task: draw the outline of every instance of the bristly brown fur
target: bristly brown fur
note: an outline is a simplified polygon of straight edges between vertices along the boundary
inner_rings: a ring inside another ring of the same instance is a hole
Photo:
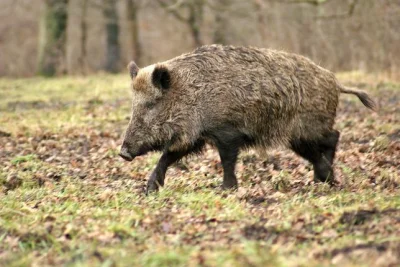
[[[259,147],[265,149],[274,146],[287,146],[313,163],[318,180],[333,180],[331,165],[324,166],[326,159],[332,163],[339,133],[333,129],[340,92],[356,94],[367,107],[375,108],[374,102],[365,92],[340,85],[333,73],[317,65],[305,57],[280,51],[250,47],[240,47],[216,45],[205,45],[191,52],[161,63],[140,69],[133,81],[134,96],[133,115],[127,130],[124,144],[132,156],[154,149],[161,149],[167,154],[162,157],[168,162],[168,153],[175,153],[173,157],[183,156],[191,152],[196,144],[207,142],[216,146],[220,153],[226,175],[223,182],[228,186],[234,184],[232,168],[239,150],[244,147]],[[168,85],[168,90],[162,90],[163,85]],[[160,180],[158,173],[152,179]],[[154,73],[159,70],[162,65],[162,72]]]

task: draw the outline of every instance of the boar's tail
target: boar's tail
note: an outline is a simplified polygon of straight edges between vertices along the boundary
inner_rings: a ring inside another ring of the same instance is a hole
[[[376,104],[374,100],[365,92],[364,91],[353,88],[348,87],[341,85],[339,85],[340,91],[343,93],[349,94],[353,94],[357,96],[364,105],[368,108],[375,111],[376,109]]]

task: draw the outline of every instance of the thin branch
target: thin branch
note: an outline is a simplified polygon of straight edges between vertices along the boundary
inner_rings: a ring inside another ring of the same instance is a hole
[[[162,7],[172,14],[175,18],[183,22],[187,22],[186,23],[190,20],[187,18],[186,18],[179,13],[176,9],[177,8],[183,5],[184,4],[183,2],[185,1],[178,1],[173,5],[167,5],[169,4],[162,0],[157,0],[157,1],[161,7]]]
[[[353,1],[349,6],[348,12],[341,14],[324,15],[313,17],[316,19],[323,19],[328,20],[333,19],[346,18],[351,17],[354,13],[356,6],[359,1],[360,0],[353,0]],[[267,0],[270,2],[275,2],[285,4],[309,4],[314,6],[318,6],[326,4],[332,1],[333,0]]]
[[[89,3],[91,7],[97,8],[98,9],[103,10],[107,7],[103,4],[101,3],[99,3],[96,1],[90,0],[90,3]]]
[[[341,14],[323,15],[315,17],[315,18],[319,20],[320,19],[328,20],[332,19],[345,18],[351,17],[354,14],[356,6],[359,1],[360,0],[353,0],[353,1],[349,6],[348,12]]]
[[[175,4],[169,6],[169,9],[177,9],[184,5],[185,0],[177,0]]]
[[[285,4],[308,4],[312,5],[317,6],[321,5],[326,4],[332,0],[267,0],[270,2],[275,2]]]

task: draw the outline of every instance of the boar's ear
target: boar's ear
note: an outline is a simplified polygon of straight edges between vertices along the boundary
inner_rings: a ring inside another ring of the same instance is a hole
[[[165,90],[169,89],[170,85],[170,73],[168,69],[164,66],[156,66],[154,69],[152,76],[152,82],[156,88],[163,90]]]
[[[134,61],[132,61],[128,64],[127,68],[128,68],[131,79],[133,79],[137,76],[139,69],[139,68]]]

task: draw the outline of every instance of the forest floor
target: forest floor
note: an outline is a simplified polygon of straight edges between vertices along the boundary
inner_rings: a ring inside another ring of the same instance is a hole
[[[144,189],[148,176],[159,158],[158,152],[136,158],[132,163],[124,162],[118,155],[122,135],[128,122],[131,104],[128,75],[101,75],[85,77],[10,79],[0,79],[0,266],[7,266],[216,266],[400,266],[400,84],[357,73],[338,75],[343,82],[369,91],[380,107],[376,114],[364,107],[355,96],[341,95],[336,128],[342,132],[335,165],[338,185],[334,187],[312,183],[312,166],[287,150],[274,150],[261,157],[251,151],[242,153],[237,168],[240,187],[234,191],[224,191],[219,188],[222,181],[222,171],[218,154],[212,149],[183,161],[168,171],[166,185],[159,193],[145,196]]]

